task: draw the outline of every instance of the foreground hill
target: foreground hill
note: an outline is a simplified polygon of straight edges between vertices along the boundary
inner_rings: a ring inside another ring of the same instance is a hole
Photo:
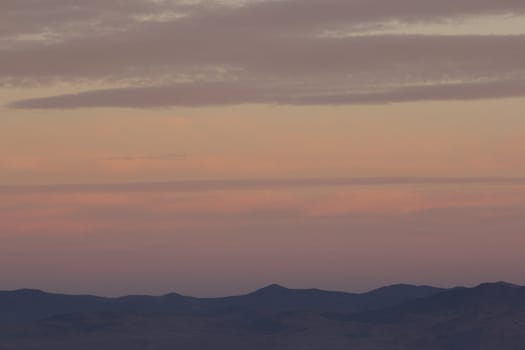
[[[366,293],[359,294],[338,292],[332,292],[313,289],[302,290],[285,288],[278,285],[272,285],[246,295],[218,298],[194,298],[173,293],[162,296],[128,296],[117,298],[105,298],[93,296],[52,294],[36,290],[24,290],[0,292],[0,323],[21,323],[39,320],[53,315],[77,312],[122,312],[167,313],[190,316],[206,316],[241,313],[271,314],[289,311],[316,312],[360,312],[395,305],[408,300],[430,296],[442,291],[438,288],[422,286],[400,285],[386,287]]]
[[[164,312],[111,311],[93,312],[77,312],[53,316],[36,322],[0,326],[0,349],[19,350],[38,349],[42,350],[91,349],[105,350],[126,349],[151,349],[155,350],[180,349],[204,350],[239,349],[262,350],[269,349],[282,350],[317,349],[401,350],[525,350],[525,288],[502,283],[480,285],[474,288],[459,288],[448,290],[422,298],[413,298],[400,304],[359,313],[286,311],[277,313],[247,313],[237,312],[208,315],[195,315]],[[246,298],[248,307],[257,300],[263,303],[269,299],[280,300],[281,294],[298,293],[298,297],[313,300],[318,291],[290,291],[277,286],[272,286],[240,298]],[[400,291],[399,286],[378,293]]]

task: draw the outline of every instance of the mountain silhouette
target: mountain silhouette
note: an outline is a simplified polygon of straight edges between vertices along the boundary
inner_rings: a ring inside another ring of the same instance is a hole
[[[41,319],[0,325],[0,349],[83,350],[147,349],[164,350],[173,349],[212,350],[297,350],[348,349],[373,350],[525,350],[525,288],[503,282],[482,284],[473,288],[458,287],[444,290],[406,285],[395,285],[360,294],[330,292],[314,289],[298,290],[272,285],[245,295],[222,298],[194,298],[173,294],[158,297],[146,296],[131,296],[119,298],[103,298],[87,296],[66,296],[28,290],[0,293],[2,306],[7,305],[7,300],[30,303],[22,305],[11,305],[11,310],[38,306],[40,302],[54,301],[53,305],[41,306],[39,310],[49,312],[49,306],[69,308],[78,303],[84,307],[96,305],[97,309],[59,313]],[[386,306],[369,308],[371,300],[382,302]],[[393,300],[406,300],[392,304]]]
[[[269,314],[293,311],[316,312],[357,312],[375,309],[397,304],[404,301],[416,298],[426,297],[442,291],[440,288],[412,286],[408,285],[387,287],[361,294],[325,291],[317,289],[290,289],[274,284],[245,295],[217,298],[196,298],[173,293],[160,296],[133,295],[115,298],[108,298],[85,295],[75,295],[53,294],[37,290],[21,290],[0,292],[0,323],[20,323],[34,321],[59,314],[78,312],[123,312],[172,313],[183,315],[217,315],[241,313],[246,314]]]

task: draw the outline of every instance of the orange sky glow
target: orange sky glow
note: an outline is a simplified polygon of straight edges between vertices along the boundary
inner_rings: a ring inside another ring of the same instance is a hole
[[[359,291],[397,282],[449,286],[499,280],[524,284],[523,256],[525,215],[525,7],[512,1],[445,0],[426,8],[409,0],[395,0],[396,6],[385,6],[385,1],[287,0],[234,3],[222,1],[198,2],[131,0],[127,5],[111,0],[71,8],[56,0],[46,8],[39,2],[8,2],[0,17],[0,289],[39,288],[53,291],[110,295],[178,292],[202,297],[240,293],[274,282],[290,286]],[[99,23],[99,30],[90,30],[92,22]]]

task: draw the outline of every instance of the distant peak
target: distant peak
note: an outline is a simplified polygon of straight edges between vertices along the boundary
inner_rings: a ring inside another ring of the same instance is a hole
[[[277,284],[272,284],[255,291],[255,293],[259,293],[278,292],[288,291],[289,289],[281,285]]]
[[[270,285],[269,285],[263,288],[263,289],[274,290],[286,290],[287,288],[281,285],[277,284],[272,284]]]
[[[187,296],[174,292],[172,292],[164,295],[163,296],[163,297],[172,298],[183,298]]]

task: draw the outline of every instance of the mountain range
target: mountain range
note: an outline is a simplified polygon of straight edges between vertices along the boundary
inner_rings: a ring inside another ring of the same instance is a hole
[[[0,350],[40,349],[44,350],[87,349],[107,350],[124,349],[188,349],[197,350],[206,349],[293,350],[297,349],[418,350],[472,350],[476,349],[525,350],[525,287],[500,282],[483,284],[473,288],[459,288],[444,289],[425,286],[395,285],[360,294],[324,291],[316,289],[298,290],[272,285],[245,295],[220,298],[194,298],[173,293],[162,296],[130,296],[115,298],[53,294],[35,290],[0,291]]]
[[[414,298],[425,297],[438,293],[443,289],[425,286],[395,285],[382,288],[363,294],[324,291],[316,289],[290,289],[274,284],[245,295],[219,298],[196,298],[173,293],[160,296],[133,295],[116,298],[108,298],[85,295],[68,295],[47,293],[39,290],[25,289],[21,290],[0,292],[0,323],[18,323],[38,320],[58,314],[77,312],[121,312],[126,311],[152,313],[171,313],[179,315],[191,315],[208,316],[238,313],[252,313],[271,314],[290,311],[319,312],[338,312],[347,313],[371,310],[397,304]]]

